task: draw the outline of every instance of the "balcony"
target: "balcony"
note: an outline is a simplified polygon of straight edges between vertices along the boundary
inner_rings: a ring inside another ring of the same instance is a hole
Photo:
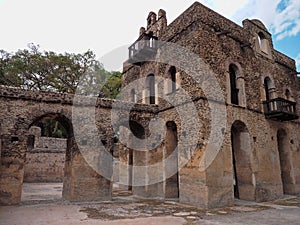
[[[145,34],[139,38],[134,44],[129,47],[129,57],[128,62],[132,64],[138,65],[140,66],[142,62],[152,60],[154,60],[157,50],[157,38],[152,36],[149,36]]]
[[[296,103],[282,98],[275,98],[277,99],[272,99],[268,101],[265,101],[263,102],[264,106],[264,110],[266,118],[269,119],[280,121],[287,121],[294,120],[299,118],[297,114],[296,113]]]

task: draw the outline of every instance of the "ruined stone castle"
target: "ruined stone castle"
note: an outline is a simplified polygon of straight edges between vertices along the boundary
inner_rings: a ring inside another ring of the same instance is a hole
[[[294,60],[277,51],[273,47],[272,36],[261,21],[244,19],[242,27],[225,18],[201,4],[196,2],[171,23],[167,23],[166,11],[160,10],[157,15],[152,11],[147,18],[147,28],[140,28],[140,35],[135,43],[129,47],[129,59],[124,63],[123,76],[123,88],[138,80],[139,84],[131,88],[125,98],[128,102],[119,101],[119,105],[125,105],[115,109],[119,123],[112,125],[111,111],[116,100],[98,99],[95,106],[95,120],[99,139],[103,144],[107,153],[118,156],[120,163],[118,179],[122,187],[132,191],[133,195],[149,198],[176,199],[180,202],[202,207],[218,207],[234,205],[234,198],[260,202],[279,198],[286,194],[300,194],[300,125],[298,117],[299,113],[299,84]],[[0,87],[0,136],[1,140],[0,189],[0,204],[20,204],[26,155],[29,151],[29,144],[32,139],[32,129],[42,118],[53,118],[60,122],[68,133],[65,156],[63,198],[72,201],[110,200],[112,196],[112,183],[109,178],[113,173],[113,162],[100,160],[106,153],[97,153],[93,159],[104,171],[105,175],[97,173],[86,161],[79,149],[88,149],[90,131],[85,124],[91,119],[84,116],[78,122],[86,137],[76,138],[72,120],[73,95],[23,90],[9,87]],[[151,124],[155,120],[159,120],[164,129],[162,133],[156,137],[158,144],[146,142],[143,152],[134,148],[134,140],[145,140],[152,135]],[[180,51],[172,59],[163,53],[164,47],[164,43],[172,43],[189,51],[200,59],[200,68],[192,65],[197,63]],[[190,113],[189,108],[190,103],[195,107],[197,116],[187,117],[189,128],[182,121],[181,113],[186,109],[185,116]],[[205,82],[212,74],[218,85],[218,89]],[[182,88],[190,101],[181,101]],[[116,125],[122,138],[116,141]],[[128,117],[125,111],[128,104],[132,106]],[[151,165],[162,162],[161,166],[153,169]],[[195,128],[199,128],[196,137],[191,134]],[[213,118],[214,110],[219,113],[217,118]],[[187,163],[181,164],[183,158],[188,158]],[[170,103],[172,99],[176,99],[175,106]],[[168,174],[170,168],[177,172]],[[209,152],[216,154],[210,159]],[[118,145],[118,154],[113,153]],[[216,144],[220,140],[220,147]],[[200,167],[205,160],[204,167]],[[89,106],[82,104],[83,108]]]

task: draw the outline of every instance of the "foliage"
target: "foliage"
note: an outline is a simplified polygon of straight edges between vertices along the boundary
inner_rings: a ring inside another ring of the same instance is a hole
[[[41,128],[41,135],[45,137],[65,138],[67,138],[67,132],[63,125],[56,120],[54,119],[44,119],[35,125]]]
[[[108,79],[106,81],[103,87],[103,89],[104,95],[108,97],[109,98],[115,99],[119,93],[121,89],[121,82],[122,74],[119,72],[115,71],[113,72],[112,72]]]
[[[104,69],[102,64],[95,59],[95,55],[92,51],[88,51],[82,54],[72,54],[68,53],[60,54],[50,51],[40,51],[38,46],[32,44],[28,45],[29,49],[19,50],[15,53],[9,53],[3,50],[0,50],[0,85],[8,85],[33,90],[39,90],[70,93],[89,94],[96,88],[97,96],[104,97],[115,97],[120,89],[121,75],[119,72],[109,72]],[[80,82],[79,88],[77,89],[79,82]],[[104,84],[107,79],[108,83]]]

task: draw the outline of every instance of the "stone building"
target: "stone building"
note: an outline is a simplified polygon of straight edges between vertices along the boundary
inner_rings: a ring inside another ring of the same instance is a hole
[[[259,202],[278,198],[286,194],[300,194],[300,155],[299,112],[299,84],[294,60],[277,51],[273,47],[271,35],[259,20],[244,20],[242,27],[225,18],[197,2],[196,2],[171,23],[167,24],[166,11],[160,10],[157,16],[153,11],[148,15],[146,28],[141,28],[139,38],[129,49],[129,59],[124,63],[123,76],[123,98],[128,102],[99,99],[94,103],[87,99],[74,103],[72,95],[31,91],[0,86],[0,135],[1,139],[0,192],[0,204],[18,204],[21,199],[21,192],[24,176],[24,167],[31,126],[44,117],[50,117],[59,121],[68,132],[64,176],[63,198],[72,201],[111,200],[113,159],[103,160],[107,154],[114,155],[113,151],[119,139],[119,183],[135,195],[150,198],[169,198],[176,199],[180,202],[203,207],[218,207],[232,205],[237,198]],[[104,145],[105,149],[100,151],[95,150],[93,144],[99,141]],[[81,106],[78,116],[74,118],[74,106]],[[91,105],[95,108],[93,117],[86,111]],[[86,126],[95,118],[96,127]],[[76,139],[78,131],[85,134]],[[92,167],[88,160],[96,164],[97,168]],[[113,122],[112,110],[117,119]],[[82,153],[87,153],[88,157],[84,157]],[[97,133],[96,138],[89,138]]]
[[[160,105],[156,115],[165,120],[166,132],[164,141],[160,148],[143,155],[133,152],[133,160],[123,159],[138,164],[142,160],[147,165],[154,164],[167,158],[172,150],[187,138],[182,131],[180,114],[177,106],[172,106],[164,100],[172,94],[176,97],[179,87],[185,90],[197,108],[201,125],[197,143],[193,155],[187,164],[177,169],[179,173],[167,178],[164,182],[143,187],[133,187],[133,194],[149,197],[178,198],[180,202],[208,207],[233,205],[234,197],[259,202],[278,198],[285,194],[300,194],[300,159],[299,110],[297,103],[299,96],[299,84],[294,60],[277,51],[273,47],[272,36],[261,21],[244,19],[242,27],[225,18],[196,1],[194,4],[168,25],[165,11],[161,10],[156,14],[150,11],[147,21],[147,28],[142,27],[137,41],[129,49],[129,60],[124,63],[124,72],[123,76],[124,86],[140,79],[140,85],[130,91],[128,98],[133,101]],[[213,161],[206,165],[204,170],[198,169],[209,148],[210,135],[212,129],[218,129],[224,139]],[[201,67],[188,71],[185,65],[193,66],[197,62],[192,58],[181,59],[185,56],[179,46],[177,54],[169,54],[164,42],[175,44],[187,49],[199,57],[202,63]],[[204,84],[207,76],[200,85],[195,81],[205,75],[202,70],[215,76],[224,99],[211,95]],[[219,104],[226,108],[226,115],[220,115],[227,121],[224,127],[218,124],[212,125],[211,107],[208,105]],[[192,146],[182,145],[178,155]],[[180,158],[173,163],[180,163]],[[182,100],[179,104],[186,104]]]

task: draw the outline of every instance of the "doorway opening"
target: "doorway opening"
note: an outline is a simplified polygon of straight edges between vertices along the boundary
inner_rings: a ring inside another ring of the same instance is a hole
[[[253,175],[250,157],[251,153],[250,136],[247,128],[245,124],[241,121],[237,121],[232,125],[231,132],[231,141],[232,153],[233,175],[233,185],[234,197],[239,199],[248,200],[255,200],[255,186],[253,183]]]
[[[167,164],[165,164],[166,174],[168,175],[172,171],[177,171],[177,172],[168,178],[166,179],[165,188],[165,197],[168,198],[179,198],[179,184],[178,163],[178,148],[177,150],[178,145],[177,128],[176,124],[172,121],[170,121],[166,123],[166,129],[167,127],[165,142],[165,159],[168,158]]]
[[[286,194],[292,194],[290,188],[290,187],[293,183],[293,180],[291,172],[292,166],[289,151],[288,152],[289,146],[289,140],[288,140],[286,131],[284,129],[280,129],[277,133],[277,140],[279,156],[281,173],[281,177],[283,189],[283,193]]]
[[[68,132],[68,126],[66,126],[67,121],[63,116],[55,114],[44,115],[32,123],[29,128],[29,133],[27,141],[27,145],[26,158],[24,168],[24,174],[22,190],[22,201],[50,201],[62,199],[63,185],[65,174],[65,167],[69,135]]]

